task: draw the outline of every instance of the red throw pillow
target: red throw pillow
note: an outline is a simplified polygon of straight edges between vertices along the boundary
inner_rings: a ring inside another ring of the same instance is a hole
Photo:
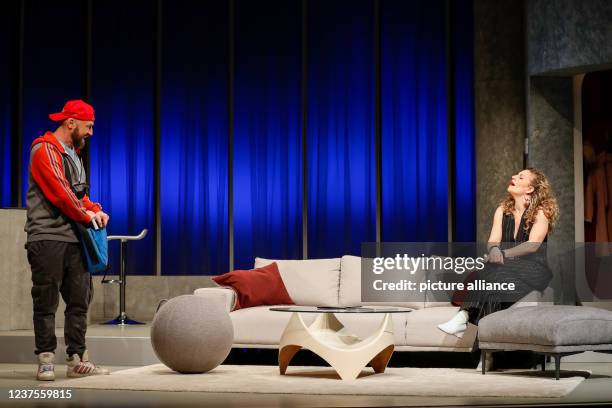
[[[288,293],[280,275],[277,264],[275,262],[263,267],[250,270],[235,270],[216,277],[212,278],[216,283],[222,286],[231,287],[236,292],[237,298],[236,306],[234,310],[261,305],[277,305],[281,304],[290,305],[294,304]]]

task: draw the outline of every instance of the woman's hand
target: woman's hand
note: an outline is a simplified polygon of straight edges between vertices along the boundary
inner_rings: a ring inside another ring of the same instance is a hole
[[[504,257],[499,247],[496,246],[490,249],[488,256],[488,261],[489,263],[498,264],[503,264],[504,262]]]

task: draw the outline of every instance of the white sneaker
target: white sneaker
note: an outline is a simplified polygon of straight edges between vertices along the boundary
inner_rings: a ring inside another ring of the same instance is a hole
[[[67,361],[67,377],[75,378],[76,377],[82,377],[94,375],[106,375],[111,374],[109,370],[97,366],[89,360],[87,349],[83,355],[82,360],[77,353],[73,354]]]
[[[456,337],[462,338],[464,333],[467,328],[468,317],[469,319],[468,313],[464,310],[460,311],[452,318],[448,322],[438,325],[437,327],[444,332],[448,334],[458,336]]]
[[[437,325],[439,329],[448,334],[453,335],[459,338],[462,338],[466,329],[467,329],[467,324],[463,323],[457,323],[452,321]]]
[[[38,363],[37,380],[42,381],[55,381],[54,362],[54,358],[55,356],[53,352],[43,352],[38,355]]]

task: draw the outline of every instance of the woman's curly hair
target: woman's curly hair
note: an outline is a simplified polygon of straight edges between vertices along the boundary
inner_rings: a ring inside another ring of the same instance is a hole
[[[530,201],[525,213],[525,230],[528,230],[535,222],[539,210],[542,210],[549,222],[549,231],[552,232],[559,217],[559,209],[555,195],[547,178],[541,171],[532,167],[526,169],[534,176],[530,185],[534,187],[534,191],[530,195]],[[508,194],[501,204],[503,208],[504,214],[512,215],[515,205],[512,195]]]

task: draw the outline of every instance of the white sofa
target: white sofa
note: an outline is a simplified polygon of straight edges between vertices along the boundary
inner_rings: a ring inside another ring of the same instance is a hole
[[[256,258],[255,268],[261,267],[273,262],[277,262],[281,276],[289,294],[297,306],[346,306],[367,305],[360,302],[361,294],[361,258],[354,256],[344,256],[340,258],[304,260],[271,260]],[[409,313],[393,314],[395,345],[397,351],[444,351],[467,352],[471,351],[475,341],[477,330],[476,326],[470,325],[463,338],[445,334],[437,328],[437,324],[448,321],[459,309],[446,302],[428,302],[424,299],[418,302],[371,303],[371,305],[389,305],[407,307],[413,310]],[[283,331],[292,313],[269,311],[270,306],[260,306],[233,310],[236,299],[233,289],[222,287],[196,289],[194,295],[218,296],[225,304],[234,326],[234,348],[277,348]],[[383,314],[337,314],[338,318],[349,332],[363,338],[377,330],[383,318]],[[313,321],[316,313],[303,314],[307,323]]]

